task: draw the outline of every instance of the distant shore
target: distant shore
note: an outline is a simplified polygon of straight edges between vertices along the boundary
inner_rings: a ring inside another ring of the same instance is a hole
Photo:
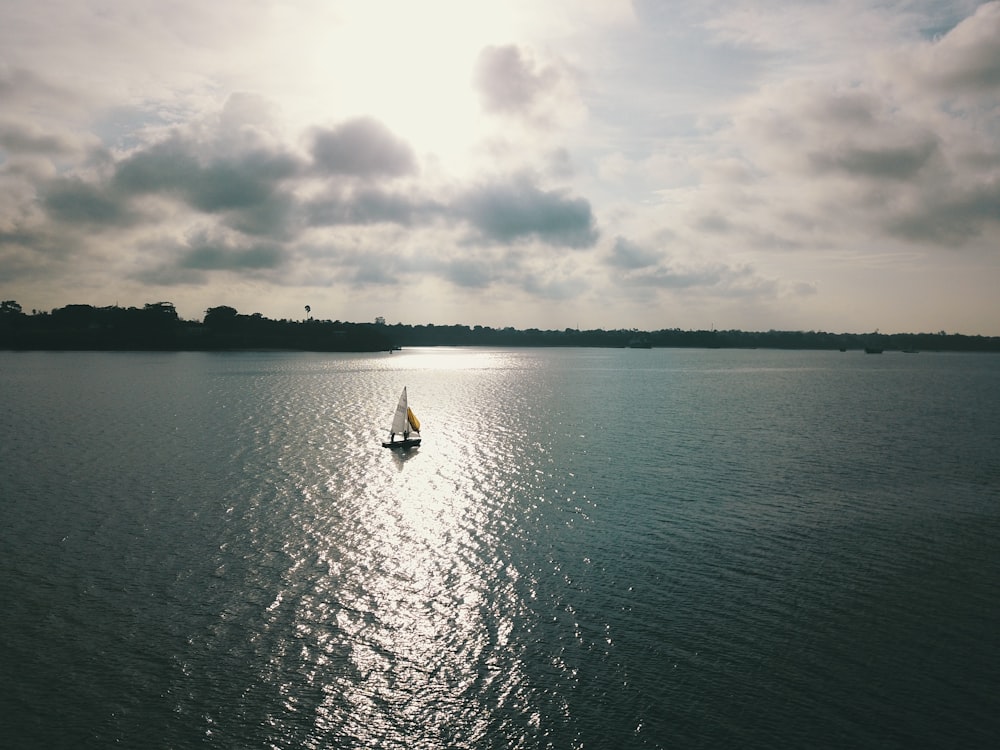
[[[101,307],[70,305],[47,312],[24,313],[15,301],[0,302],[0,350],[211,351],[256,350],[355,352],[389,351],[408,346],[588,347],[613,348],[752,348],[902,352],[939,351],[1000,352],[1000,338],[946,333],[839,333],[800,331],[681,330],[676,328],[649,331],[631,330],[553,330],[501,328],[460,325],[414,325],[313,320],[271,320],[258,313],[245,315],[228,306],[210,308],[202,321],[182,320],[171,302],[148,303],[143,308]]]

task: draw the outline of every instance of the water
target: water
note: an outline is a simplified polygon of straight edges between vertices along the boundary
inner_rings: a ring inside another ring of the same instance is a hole
[[[425,350],[368,356],[271,353],[0,353],[0,602],[0,736],[5,747],[340,748],[992,747],[1000,728],[1000,357],[990,355],[688,350]],[[403,455],[379,447],[403,384],[423,427],[424,446]]]

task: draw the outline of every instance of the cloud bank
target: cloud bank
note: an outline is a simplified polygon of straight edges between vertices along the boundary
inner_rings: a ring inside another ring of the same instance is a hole
[[[249,48],[244,54],[224,11],[192,10],[201,27],[152,11],[169,34],[134,19],[125,6],[46,3],[0,14],[0,264],[0,295],[42,309],[69,303],[172,299],[191,318],[219,303],[282,318],[307,296],[321,317],[544,327],[692,327],[941,330],[1000,335],[1000,314],[992,298],[1000,273],[1000,2],[909,3],[904,10],[873,3],[757,6],[721,2],[679,10],[643,2],[562,30],[552,23],[561,3],[515,4],[486,23],[466,18],[468,34],[443,32],[437,23],[410,30],[424,42],[417,57],[359,41],[379,20],[361,6],[266,5],[236,23]],[[294,49],[267,28],[267,13],[299,31],[304,44]],[[324,35],[355,55],[324,59]],[[46,22],[62,9],[81,31]],[[134,65],[115,62],[126,51]]]

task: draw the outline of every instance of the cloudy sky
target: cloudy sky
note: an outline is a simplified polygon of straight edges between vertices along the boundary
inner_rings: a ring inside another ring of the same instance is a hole
[[[1000,335],[1000,3],[965,0],[698,0],[505,0],[499,3],[451,0],[0,0],[0,299],[15,299],[27,312],[77,303],[130,306],[172,300],[183,318],[201,319],[206,308],[224,304],[273,318],[302,318],[306,304],[319,319],[554,328],[704,329],[935,332]]]

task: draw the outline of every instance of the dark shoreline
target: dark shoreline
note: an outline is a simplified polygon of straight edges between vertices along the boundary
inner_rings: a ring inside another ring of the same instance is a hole
[[[87,305],[71,305],[48,312],[23,313],[15,301],[0,302],[0,350],[29,351],[275,351],[362,352],[390,351],[402,347],[425,346],[652,348],[748,348],[857,351],[876,350],[915,353],[921,351],[1000,352],[1000,338],[946,333],[835,333],[811,331],[772,331],[762,332],[664,329],[651,331],[627,330],[546,330],[457,325],[446,326],[348,322],[324,320],[271,320],[257,313],[246,316],[227,306],[207,309],[204,321],[181,320],[170,302],[149,303],[142,308],[94,307]]]

